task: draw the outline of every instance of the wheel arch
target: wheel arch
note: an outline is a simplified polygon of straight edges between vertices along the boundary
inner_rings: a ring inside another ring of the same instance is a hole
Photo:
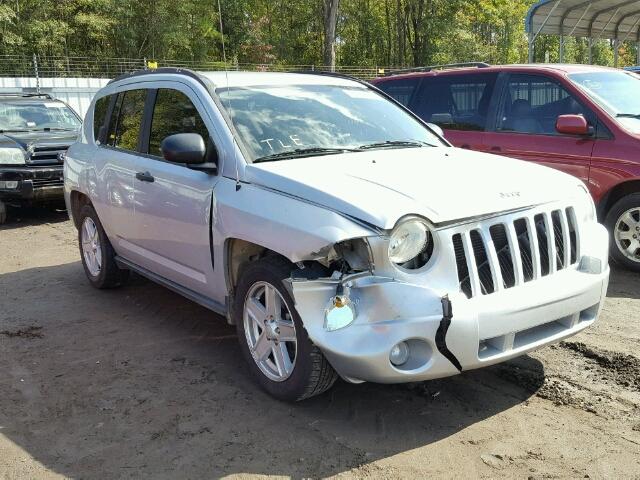
[[[72,220],[76,228],[79,228],[79,215],[80,211],[84,205],[92,205],[90,198],[85,194],[77,190],[72,190],[69,195],[69,213]]]
[[[598,219],[603,222],[606,216],[611,209],[619,200],[628,195],[635,193],[640,193],[640,179],[632,179],[617,184],[608,191],[602,198],[597,207]]]

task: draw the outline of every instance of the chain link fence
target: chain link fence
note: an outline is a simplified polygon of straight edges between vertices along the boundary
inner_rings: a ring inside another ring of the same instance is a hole
[[[330,67],[314,65],[251,64],[171,60],[156,60],[152,62],[145,58],[116,58],[102,57],[98,58],[84,57],[49,56],[35,54],[31,56],[17,55],[0,55],[0,77],[25,77],[48,78],[81,77],[106,78],[113,78],[119,75],[137,70],[148,68],[173,67],[204,71],[219,71],[223,70],[287,72],[296,71],[331,71]],[[399,67],[336,66],[334,72],[349,75],[363,79],[370,79],[380,76]]]

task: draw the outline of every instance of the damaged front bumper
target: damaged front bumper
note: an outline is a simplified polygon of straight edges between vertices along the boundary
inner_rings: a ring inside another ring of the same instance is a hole
[[[577,267],[510,289],[469,299],[460,292],[444,291],[395,279],[372,275],[355,278],[348,292],[357,314],[353,323],[339,330],[327,331],[324,326],[326,309],[336,291],[338,280],[327,279],[307,280],[292,279],[291,286],[297,308],[310,338],[323,352],[334,368],[345,379],[352,382],[402,383],[452,376],[460,372],[501,362],[578,333],[596,320],[603,303],[608,285],[609,271],[605,256],[597,270],[590,268],[589,256]],[[408,360],[398,367],[390,361],[391,350],[401,342],[405,342],[409,351]],[[607,232],[599,232],[601,240],[599,250],[606,252]]]

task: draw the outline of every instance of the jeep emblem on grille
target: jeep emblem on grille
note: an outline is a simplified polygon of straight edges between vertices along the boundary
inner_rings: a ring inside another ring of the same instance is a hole
[[[519,197],[521,196],[521,192],[517,191],[515,192],[500,192],[500,197],[505,199],[508,198],[512,198]]]
[[[57,159],[59,163],[64,163],[65,157],[66,156],[65,152],[59,152],[57,155]]]

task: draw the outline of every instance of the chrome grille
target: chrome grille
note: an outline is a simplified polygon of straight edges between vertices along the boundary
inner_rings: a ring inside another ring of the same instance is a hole
[[[36,178],[32,180],[33,188],[57,187],[62,187],[64,184],[64,179],[57,177],[59,178]]]
[[[28,162],[33,165],[50,165],[63,163],[58,160],[58,155],[61,153],[65,153],[69,146],[67,145],[41,145],[33,147]]]
[[[536,214],[507,221],[496,221],[453,235],[452,240],[455,254],[460,290],[469,298],[481,295],[486,295],[521,285],[555,273],[577,263],[579,256],[579,236],[574,209],[570,207]]]

